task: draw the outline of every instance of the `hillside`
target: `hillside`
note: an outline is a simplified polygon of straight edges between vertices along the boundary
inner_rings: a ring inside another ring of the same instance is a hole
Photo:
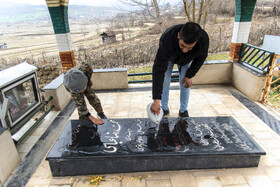
[[[23,4],[15,3],[7,1],[0,1],[0,24],[13,24],[17,22],[26,21],[45,21],[50,20],[49,12],[47,6],[48,5],[37,5]],[[100,19],[114,17],[119,13],[122,13],[119,9],[111,7],[94,6],[78,5],[69,5],[69,19],[74,20],[83,19],[81,20],[94,19]]]
[[[143,20],[141,20],[137,14],[122,14],[114,17],[93,19],[93,16],[99,12],[105,11],[112,12],[112,10],[86,6],[78,6],[78,8],[73,7],[69,7],[69,15],[71,15],[69,22],[74,51],[77,62],[86,61],[97,64],[96,68],[100,68],[113,67],[151,63],[157,50],[158,40],[160,36],[159,28],[154,23]],[[0,24],[0,43],[7,43],[9,49],[4,49],[0,50],[0,69],[5,68],[21,62],[25,60],[32,64],[38,65],[43,64],[60,64],[55,36],[50,18],[47,19],[38,19],[30,21],[12,22]],[[229,52],[234,22],[234,15],[230,9],[229,14],[211,14],[205,28],[210,38],[210,46],[209,53]],[[280,31],[280,20],[279,16],[271,16],[270,9],[266,8],[255,11],[252,23],[249,43],[255,45],[262,46],[264,34],[279,35]],[[113,30],[117,35],[117,42],[112,44],[104,45],[100,36],[101,33],[108,30]],[[186,16],[180,16],[172,14],[165,18],[164,24],[166,28],[172,25],[186,22]],[[37,13],[41,11],[38,5]],[[86,13],[88,17],[83,17]]]

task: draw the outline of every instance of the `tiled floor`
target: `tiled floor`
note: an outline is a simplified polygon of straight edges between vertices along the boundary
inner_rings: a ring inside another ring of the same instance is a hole
[[[189,112],[190,116],[194,117],[205,116],[233,116],[240,124],[258,143],[266,152],[267,154],[261,157],[260,163],[258,167],[251,168],[227,169],[195,170],[170,171],[162,172],[127,173],[123,174],[113,174],[103,175],[105,180],[100,183],[99,186],[106,187],[106,186],[119,187],[147,187],[159,186],[186,187],[197,186],[201,187],[234,186],[256,186],[265,187],[280,186],[280,136],[271,129],[232,95],[229,91],[239,92],[231,86],[208,86],[193,86],[190,97]],[[102,103],[105,112],[108,118],[138,118],[147,117],[146,112],[146,107],[148,103],[152,101],[151,94],[151,90],[148,84],[148,89],[142,89],[138,86],[128,92],[107,92],[97,93]],[[70,186],[71,180],[74,187],[88,186],[90,181],[87,176],[52,177],[49,166],[47,161],[43,160],[30,179],[26,186],[31,187],[46,186],[53,187]],[[170,117],[177,117],[179,106],[179,96],[180,92],[177,88],[170,91],[170,98],[169,105],[171,113]],[[34,136],[29,137],[26,141],[26,149],[28,149],[28,145],[39,136],[43,131],[40,126],[34,133]],[[259,104],[277,119],[280,119],[280,113],[267,107]],[[75,110],[70,119],[77,119],[78,115]],[[21,157],[24,157],[24,148],[19,146]],[[96,115],[94,110],[90,108],[91,113]]]

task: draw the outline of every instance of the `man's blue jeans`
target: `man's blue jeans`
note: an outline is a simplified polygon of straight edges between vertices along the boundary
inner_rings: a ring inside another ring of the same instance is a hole
[[[179,73],[180,89],[180,112],[185,112],[183,111],[187,110],[189,97],[190,92],[190,88],[185,88],[185,83],[183,86],[182,84],[182,80],[184,77],[191,64],[192,63],[189,63],[181,67],[181,69]],[[170,61],[168,63],[168,67],[165,73],[165,76],[163,86],[162,96],[161,101],[162,109],[164,110],[168,110],[169,91],[171,80],[171,76],[174,64]],[[180,69],[180,67],[178,64],[178,68]]]

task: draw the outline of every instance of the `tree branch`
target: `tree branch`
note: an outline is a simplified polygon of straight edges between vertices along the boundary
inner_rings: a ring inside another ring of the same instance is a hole
[[[200,24],[202,13],[203,15],[203,8],[204,0],[199,0],[201,1],[200,2],[198,13],[197,23]],[[208,1],[206,0],[204,1]]]

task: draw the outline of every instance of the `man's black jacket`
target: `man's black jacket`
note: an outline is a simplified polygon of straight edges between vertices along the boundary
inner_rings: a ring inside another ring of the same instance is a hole
[[[159,48],[154,62],[153,69],[153,99],[161,99],[161,96],[163,87],[164,75],[168,65],[168,61],[172,61],[174,64],[183,65],[190,63],[192,61],[191,67],[187,70],[185,77],[191,78],[195,76],[198,71],[203,64],[208,55],[209,42],[209,38],[206,32],[203,30],[201,38],[197,42],[193,49],[184,54],[179,47],[179,43],[178,34],[183,26],[183,24],[175,25],[167,29],[162,35],[159,42]]]

